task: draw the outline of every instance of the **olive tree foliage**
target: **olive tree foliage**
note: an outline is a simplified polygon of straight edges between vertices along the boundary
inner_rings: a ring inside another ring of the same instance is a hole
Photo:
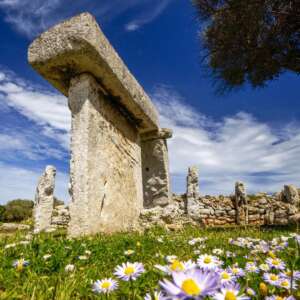
[[[243,86],[245,83],[249,83],[254,87],[264,86],[268,81],[278,78],[284,71],[291,71],[300,74],[300,0],[192,0],[193,4],[197,10],[201,26],[202,26],[200,35],[201,43],[201,54],[202,62],[207,66],[221,91]]]

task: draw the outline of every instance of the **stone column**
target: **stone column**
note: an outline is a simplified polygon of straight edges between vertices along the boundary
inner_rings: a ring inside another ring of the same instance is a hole
[[[88,233],[92,234],[100,231],[109,232],[133,229],[143,204],[141,164],[141,149],[138,131],[105,96],[96,80],[90,74],[83,74],[72,79],[69,92],[69,106],[72,112],[71,153],[71,187],[72,201],[70,205],[70,215],[69,232],[72,237]]]
[[[199,190],[199,172],[197,167],[196,166],[188,167],[187,184],[186,200],[185,207],[186,213],[190,214],[189,213],[191,209],[192,210],[195,205],[197,205],[197,199],[198,199],[200,195]]]
[[[167,140],[172,137],[172,130],[168,129],[161,129],[158,131],[150,132],[142,135],[142,168],[143,180],[144,202],[144,207],[149,208],[157,206],[165,206],[169,204],[171,197],[170,182]]]
[[[51,227],[51,219],[53,210],[54,202],[54,195],[55,181],[56,171],[55,167],[51,166],[47,166],[44,173],[39,180],[38,185],[36,191],[34,208],[33,212],[34,220],[34,231],[37,232],[43,231]]]
[[[241,217],[243,216],[244,220],[244,224],[247,225],[248,223],[248,207],[246,191],[244,183],[240,182],[236,182],[235,187],[235,201],[236,217],[236,221],[237,225],[240,225],[241,223]]]
[[[78,236],[103,232],[128,231],[136,226],[143,203],[141,157],[141,135],[150,132],[159,130],[158,114],[152,102],[105,37],[93,16],[87,13],[83,13],[59,24],[45,32],[30,45],[28,53],[28,59],[33,68],[69,99],[69,105],[72,115],[71,148],[71,185],[70,222],[68,231],[70,236]]]

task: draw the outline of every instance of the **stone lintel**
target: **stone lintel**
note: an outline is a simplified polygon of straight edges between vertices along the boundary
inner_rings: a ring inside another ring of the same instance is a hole
[[[160,139],[164,139],[164,140],[172,138],[173,134],[173,132],[171,129],[165,128],[161,128],[161,129],[148,132],[142,134],[141,137],[142,142],[148,141],[151,140]]]
[[[69,88],[71,79],[83,73],[89,73],[93,75],[101,86],[111,98],[112,101],[117,102],[124,107],[135,121],[138,127],[139,132],[145,132],[159,129],[158,114],[155,107],[143,89],[130,72],[104,35],[98,25],[94,17],[88,13],[83,13],[53,27],[34,40],[30,46],[28,52],[28,60],[32,67],[61,92],[68,97]]]

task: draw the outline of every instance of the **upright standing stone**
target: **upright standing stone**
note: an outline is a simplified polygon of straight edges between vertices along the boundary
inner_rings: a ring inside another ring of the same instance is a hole
[[[300,202],[300,200],[298,190],[294,185],[284,185],[284,189],[282,193],[283,198],[282,196],[284,202],[297,206],[299,206]]]
[[[110,232],[130,230],[137,224],[139,215],[143,205],[142,173],[141,164],[141,134],[151,131],[159,130],[157,111],[142,88],[128,70],[120,58],[106,39],[95,20],[90,14],[84,13],[58,25],[43,34],[32,43],[29,49],[29,61],[35,69],[59,90],[69,98],[69,105],[72,115],[71,150],[71,185],[70,192],[72,200],[70,204],[70,213],[69,236],[77,236],[102,232]]]
[[[142,136],[142,171],[143,177],[144,199],[144,207],[149,208],[157,206],[165,206],[169,204],[171,196],[170,186],[169,165],[168,155],[167,140],[172,137],[172,130],[168,129],[160,129],[162,130],[147,133]]]
[[[33,213],[34,217],[34,228],[35,232],[43,231],[51,227],[51,221],[54,203],[54,195],[55,181],[56,171],[55,167],[51,166],[47,166],[44,173],[39,180],[37,188],[35,197],[35,201]]]
[[[200,195],[199,192],[199,172],[197,167],[195,166],[191,166],[193,167],[189,167],[188,172],[187,179],[187,183],[186,202],[185,204],[186,212],[188,215],[195,205],[197,205],[197,201]]]
[[[245,224],[248,224],[248,213],[247,198],[246,191],[244,183],[240,182],[236,182],[235,187],[235,200],[236,218],[236,222],[239,226],[241,223],[241,213],[244,212],[244,216]]]

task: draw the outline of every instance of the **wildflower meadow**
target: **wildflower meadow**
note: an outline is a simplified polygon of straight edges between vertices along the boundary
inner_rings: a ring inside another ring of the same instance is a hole
[[[179,232],[168,232],[160,228],[154,228],[142,234],[135,233],[107,235],[78,239],[68,239],[63,231],[42,234],[20,233],[12,235],[2,235],[0,241],[0,299],[56,299],[60,300],[75,299],[144,299],[148,300],[187,299],[244,300],[250,299],[285,300],[300,299],[300,236],[296,229],[261,228],[207,229],[188,227]]]

